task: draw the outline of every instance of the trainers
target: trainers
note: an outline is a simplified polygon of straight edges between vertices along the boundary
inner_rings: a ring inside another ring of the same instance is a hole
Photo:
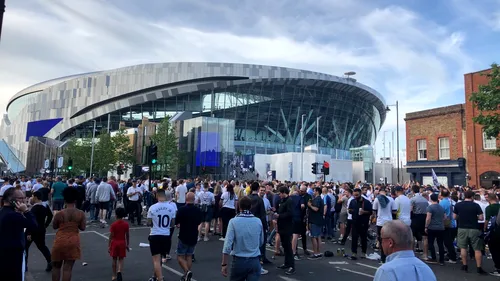
[[[261,275],[265,275],[268,274],[268,271],[263,268],[261,268]]]
[[[466,265],[462,265],[461,270],[467,272],[468,272],[468,266]]]
[[[288,268],[284,263],[283,265],[277,266],[277,269],[287,269]]]
[[[448,260],[446,262],[451,264],[455,264],[458,262],[455,260]]]
[[[296,272],[295,269],[292,267],[288,268],[285,272],[285,274],[290,275],[296,274],[294,273]]]
[[[165,259],[166,257],[166,260],[170,260],[173,258],[169,255],[166,255]]]
[[[189,270],[186,274],[185,280],[187,281],[191,281],[192,277],[193,277],[193,273],[190,271]]]
[[[208,242],[209,240],[209,239],[206,235],[204,238],[204,242]]]
[[[122,275],[122,273],[121,272],[117,272],[117,276],[116,281],[122,281],[123,280]]]
[[[218,240],[221,241],[225,241],[225,238],[222,237]]]
[[[197,241],[198,242],[200,242],[202,240],[201,236],[198,236]]]
[[[493,276],[500,277],[500,272],[498,271],[495,271],[488,273]]]
[[[299,256],[297,254],[295,255],[294,256],[294,260],[296,261],[300,261],[301,260]]]

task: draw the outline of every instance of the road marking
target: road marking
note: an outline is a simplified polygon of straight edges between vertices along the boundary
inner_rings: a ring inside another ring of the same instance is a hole
[[[374,278],[374,276],[369,274],[364,274],[366,273],[359,272],[352,270],[347,269],[339,267],[337,267],[335,268],[343,271],[349,272],[360,275],[372,278]]]
[[[339,261],[341,262],[329,262],[329,264],[335,265],[348,264],[350,263],[343,261]]]
[[[80,231],[79,234],[94,233],[96,232],[94,231]],[[55,233],[47,233],[46,236],[54,236],[57,234]]]
[[[283,276],[280,275],[279,277],[284,280],[287,281],[298,281],[300,280],[292,278]]]
[[[376,270],[379,268],[377,267],[368,265],[361,263],[355,263],[358,265],[363,266],[369,268],[371,268]]]
[[[163,268],[183,278],[184,274],[174,269],[163,264],[162,263],[162,268]],[[84,233],[93,233],[98,235],[102,237],[107,240],[110,238],[96,231],[88,231]],[[190,279],[193,281],[198,281],[195,279]]]

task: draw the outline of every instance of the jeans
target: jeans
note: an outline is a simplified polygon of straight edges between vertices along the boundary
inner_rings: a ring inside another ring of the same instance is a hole
[[[267,260],[266,255],[266,247],[267,235],[268,231],[264,228],[264,241],[263,245],[261,245],[260,250],[261,256],[262,261]]]
[[[437,242],[439,250],[439,261],[440,263],[444,263],[444,230],[433,230],[429,229],[427,230],[428,238],[428,245],[432,260],[436,260],[436,255],[435,247],[434,245],[436,239],[438,241]]]
[[[35,244],[46,260],[47,264],[51,262],[51,253],[47,246],[46,247],[45,238],[45,233],[41,233],[39,234],[35,234],[31,235],[31,241],[26,241],[26,266],[28,263],[29,249],[32,243],[36,243]]]
[[[109,206],[107,211],[106,218],[107,219],[109,220],[111,217],[112,212],[116,203],[116,201],[111,199],[109,203]]]
[[[325,218],[325,224],[323,228],[322,235],[323,236],[330,238],[334,236],[333,226],[334,228],[334,213],[328,212]]]
[[[291,268],[295,268],[294,261],[292,246],[292,234],[284,233],[279,233],[281,241],[281,244],[284,250],[284,265],[288,268],[293,267]]]
[[[358,242],[358,237],[359,239],[360,237],[361,241],[362,254],[366,254],[367,252],[367,233],[369,226],[369,225],[364,223],[354,222],[352,225],[352,237],[351,250],[353,255],[357,254]]]
[[[252,257],[248,258],[240,257],[233,256],[233,261],[231,267],[230,277],[230,281],[256,281],[260,280],[261,272],[261,266],[259,257]]]
[[[97,204],[91,204],[90,207],[90,220],[96,221],[98,220],[99,210],[99,205]]]
[[[446,247],[447,251],[448,258],[453,261],[457,261],[457,254],[454,247],[453,242],[455,239],[457,232],[457,228],[445,228],[444,235],[444,246]]]

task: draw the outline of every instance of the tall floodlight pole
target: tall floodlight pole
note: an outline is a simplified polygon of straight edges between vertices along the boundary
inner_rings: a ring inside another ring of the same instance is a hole
[[[392,105],[387,105],[386,110],[387,112],[391,110],[390,109],[389,107],[394,106],[396,107],[396,111],[397,125],[396,132],[397,138],[396,136],[397,147],[396,145],[397,153],[397,176],[398,184],[400,181],[400,160],[399,141],[399,104],[397,100],[396,103]]]
[[[387,131],[384,131],[383,138],[383,159],[382,163],[383,171],[383,180],[385,186],[387,183],[386,170],[385,166],[386,156],[386,135]]]
[[[321,118],[321,116],[320,116],[319,117],[318,116],[316,121],[317,133],[317,143],[316,141],[317,147],[317,154],[320,154],[319,147],[319,121]]]
[[[93,125],[92,142],[91,154],[90,169],[90,177],[92,177],[93,167],[94,156],[95,138],[96,124],[96,120],[93,120]]]
[[[301,181],[303,181],[304,159],[303,155],[304,151],[304,122],[305,114],[302,114],[301,123]]]
[[[0,39],[1,37],[2,25],[3,21],[3,17],[5,10],[5,0],[0,0]]]

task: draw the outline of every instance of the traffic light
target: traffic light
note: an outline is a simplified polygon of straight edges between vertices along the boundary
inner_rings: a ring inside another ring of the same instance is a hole
[[[312,163],[312,172],[313,174],[317,174],[318,172],[318,163]]]
[[[324,161],[323,165],[322,172],[324,175],[329,175],[329,162]]]
[[[68,167],[67,168],[68,170],[72,170],[73,168],[73,162],[72,158],[69,158],[68,161]]]
[[[156,145],[155,144],[151,144],[149,153],[150,155],[150,160],[152,165],[157,164],[158,159],[157,158],[157,154],[158,150]]]

